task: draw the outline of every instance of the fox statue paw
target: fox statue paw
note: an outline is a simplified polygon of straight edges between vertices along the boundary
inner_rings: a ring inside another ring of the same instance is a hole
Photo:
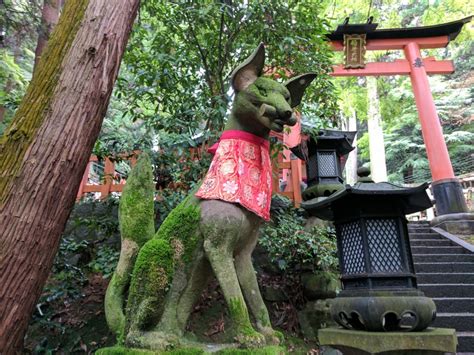
[[[274,328],[268,327],[262,327],[257,329],[259,332],[264,335],[266,343],[269,345],[278,345],[283,343],[284,341],[284,336],[282,332],[272,329]]]
[[[161,351],[171,350],[179,346],[179,337],[176,335],[163,332],[159,331],[149,331],[147,332],[135,331],[129,333],[126,339],[126,345],[130,347],[147,349],[154,350],[163,350]]]
[[[246,348],[250,348],[263,347],[266,343],[266,337],[262,334],[256,331],[252,328],[247,327],[238,331],[238,333],[235,337],[235,339],[242,347]]]

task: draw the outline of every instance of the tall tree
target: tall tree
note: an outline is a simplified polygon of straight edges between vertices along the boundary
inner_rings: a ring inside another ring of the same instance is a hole
[[[60,237],[73,204],[80,181],[104,117],[125,46],[139,5],[139,0],[68,0],[65,9],[41,59],[35,75],[11,124],[0,139],[0,220],[2,224],[0,232],[0,350],[4,355],[20,351],[30,314],[46,280],[56,253]]]
[[[351,185],[355,184],[358,180],[357,171],[358,167],[357,142],[357,132],[356,134],[353,143],[354,148],[349,154],[347,158],[345,169],[346,177],[346,182]],[[351,110],[351,114],[346,120],[346,122],[343,128],[349,131],[357,131],[357,118],[355,109],[354,108]]]
[[[368,118],[368,128],[369,140],[370,158],[372,179],[376,182],[387,181],[387,172],[385,154],[384,138],[383,134],[380,110],[380,102],[377,87],[377,78],[370,75],[367,79]]]

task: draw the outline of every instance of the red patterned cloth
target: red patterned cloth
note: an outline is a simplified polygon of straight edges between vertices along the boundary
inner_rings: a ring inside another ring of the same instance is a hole
[[[206,176],[195,196],[204,199],[216,199],[239,204],[266,220],[270,220],[270,208],[272,191],[271,180],[271,163],[269,153],[269,142],[265,139],[243,131],[231,130],[223,132],[218,143],[211,147],[209,151],[215,154]]]

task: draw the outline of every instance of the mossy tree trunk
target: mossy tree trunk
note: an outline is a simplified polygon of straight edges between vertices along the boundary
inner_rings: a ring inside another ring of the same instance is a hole
[[[139,6],[139,0],[68,0],[58,23],[41,58],[33,79],[11,125],[0,140],[0,353],[11,354],[20,351],[31,312],[41,292],[51,268],[61,234],[73,205],[83,172],[99,133],[129,34]]]

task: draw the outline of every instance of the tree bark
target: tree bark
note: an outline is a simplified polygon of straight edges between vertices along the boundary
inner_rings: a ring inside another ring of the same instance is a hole
[[[33,71],[34,72],[41,57],[41,55],[47,43],[52,32],[58,21],[60,13],[60,9],[62,0],[44,0],[41,17],[41,24],[38,30],[38,39],[35,54],[34,68]]]
[[[377,81],[376,77],[367,76],[367,83],[368,105],[368,123],[369,145],[371,175],[373,181],[378,182],[387,181],[387,174],[385,152],[383,132],[381,124],[380,104],[377,89]]]
[[[73,205],[80,182],[94,144],[99,133],[129,34],[139,6],[139,0],[68,0],[58,24],[38,65],[37,71],[11,124],[0,141],[0,353],[8,355],[21,350],[31,311],[40,295],[51,268],[63,229]]]

